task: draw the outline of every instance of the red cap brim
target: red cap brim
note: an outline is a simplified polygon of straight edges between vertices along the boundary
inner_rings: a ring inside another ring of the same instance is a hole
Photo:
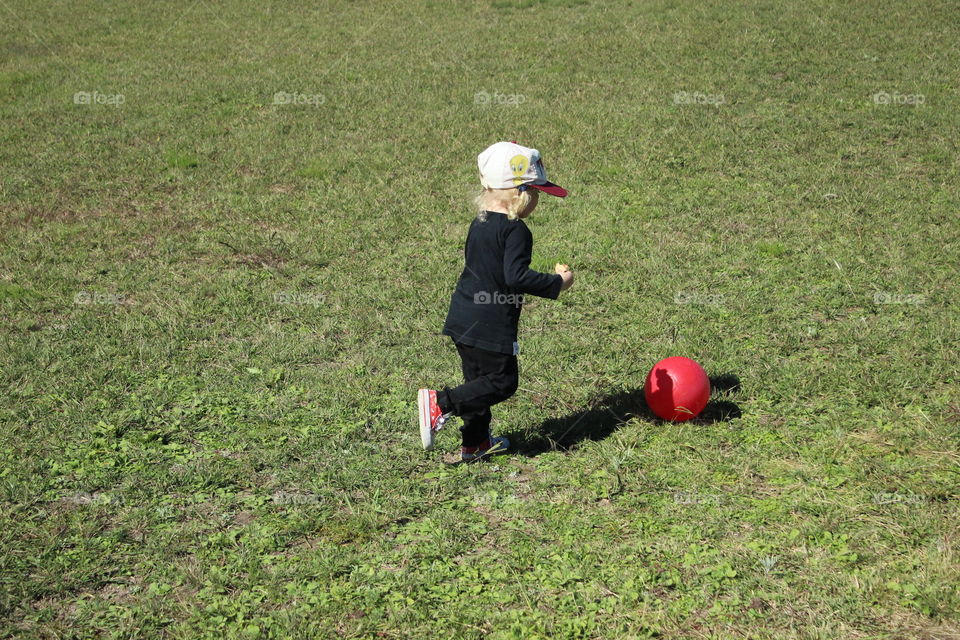
[[[528,184],[527,186],[557,197],[566,197],[568,194],[567,190],[551,182],[547,182],[543,184]]]

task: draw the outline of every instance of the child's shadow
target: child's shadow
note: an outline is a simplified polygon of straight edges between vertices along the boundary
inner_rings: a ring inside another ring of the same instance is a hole
[[[642,388],[613,393],[590,403],[590,408],[557,418],[547,419],[534,433],[510,433],[511,447],[515,452],[531,457],[550,451],[566,450],[585,440],[599,441],[607,437],[633,417],[658,424],[671,424],[656,416],[647,405]],[[724,398],[710,401],[701,413],[689,423],[697,425],[706,425],[738,418],[743,414],[737,404]],[[739,379],[734,373],[710,377],[713,394],[733,392],[739,388]]]

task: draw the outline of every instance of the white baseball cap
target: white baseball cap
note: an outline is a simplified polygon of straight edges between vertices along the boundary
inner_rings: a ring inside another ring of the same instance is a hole
[[[496,142],[478,155],[478,164],[482,187],[493,189],[515,188],[524,185],[558,197],[565,197],[569,194],[565,189],[547,180],[546,174],[539,150],[525,147],[514,142]]]

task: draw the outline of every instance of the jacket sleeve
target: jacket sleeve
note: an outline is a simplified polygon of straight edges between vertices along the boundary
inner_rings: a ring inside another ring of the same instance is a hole
[[[543,273],[529,269],[532,253],[533,240],[531,232],[521,220],[509,225],[505,238],[504,261],[504,277],[506,285],[516,291],[541,297],[552,299],[558,298],[562,284],[562,277],[557,274]]]

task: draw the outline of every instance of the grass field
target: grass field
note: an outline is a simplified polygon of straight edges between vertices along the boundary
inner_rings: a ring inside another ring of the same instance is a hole
[[[717,1],[275,2],[1,2],[0,84],[0,636],[22,638],[611,638],[960,639],[960,283],[960,74],[960,15],[954,2]],[[578,282],[558,300],[529,303],[521,320],[520,392],[495,410],[494,428],[516,442],[515,452],[482,465],[444,465],[459,443],[455,426],[440,435],[438,451],[422,452],[416,427],[415,390],[458,382],[459,362],[451,341],[440,334],[478,187],[475,154],[503,138],[541,149],[551,177],[572,192],[566,200],[544,197],[528,223],[535,237],[534,268],[570,263]],[[672,354],[695,357],[717,382],[712,404],[697,421],[673,425],[653,418],[639,393],[651,364]]]

